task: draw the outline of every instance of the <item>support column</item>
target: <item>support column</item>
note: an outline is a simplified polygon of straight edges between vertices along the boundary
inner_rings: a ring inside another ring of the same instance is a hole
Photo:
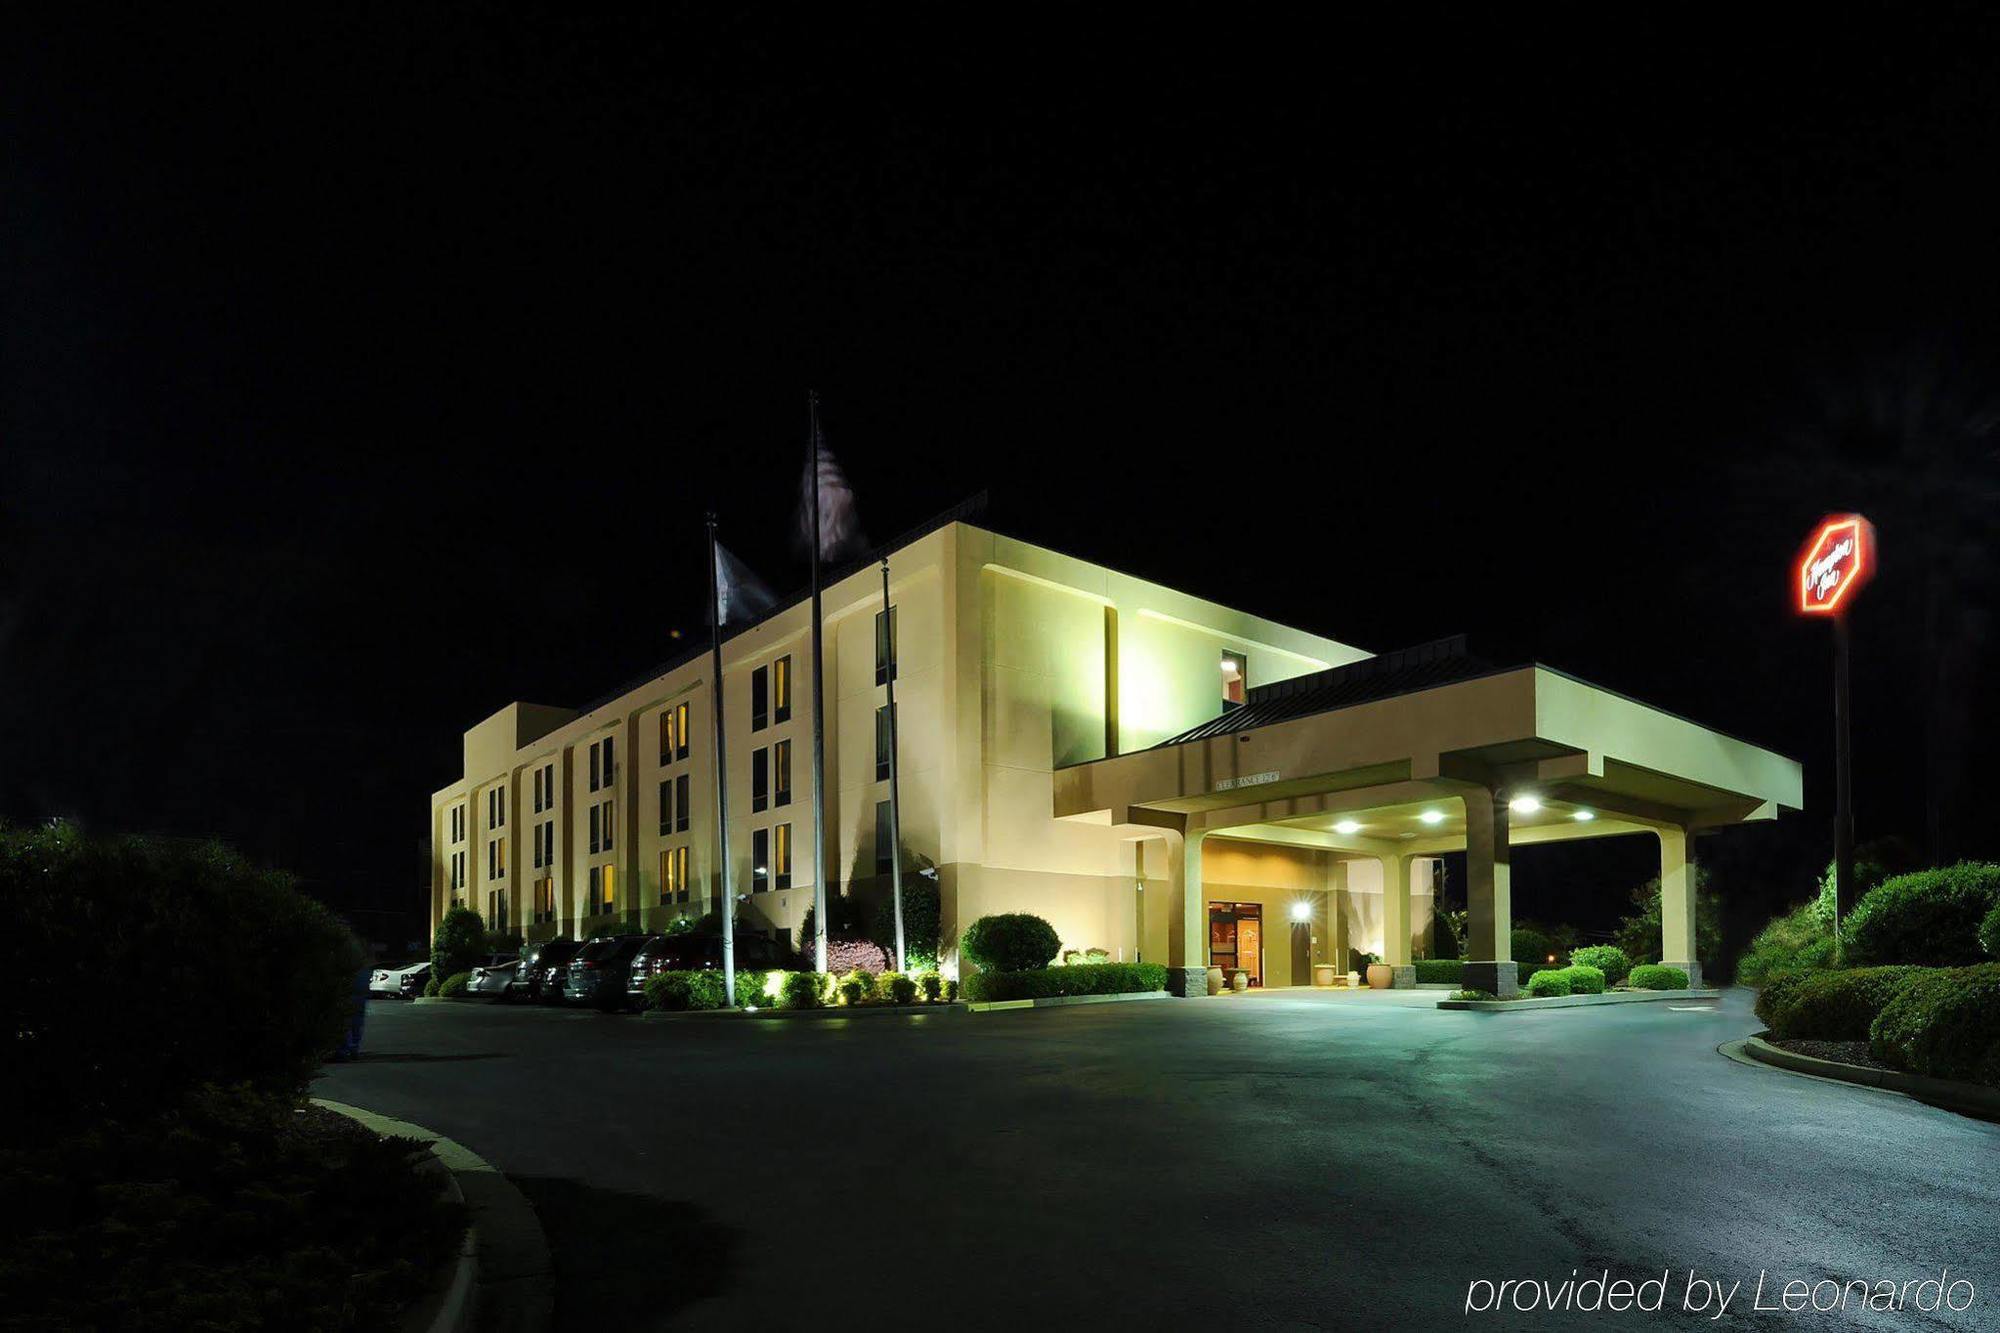
[[[1393,969],[1392,988],[1411,989],[1416,985],[1411,946],[1411,908],[1410,873],[1415,856],[1406,854],[1378,856],[1382,872],[1384,907],[1384,943],[1383,962]]]
[[[1170,966],[1168,988],[1173,994],[1184,997],[1207,996],[1207,912],[1203,887],[1201,850],[1204,832],[1189,832],[1169,837],[1169,865],[1179,879],[1181,947]]]
[[[1348,972],[1350,945],[1348,926],[1347,861],[1335,861],[1328,867],[1326,882],[1326,917],[1327,961],[1333,964],[1337,974],[1343,976]]]
[[[1468,936],[1462,984],[1467,988],[1488,991],[1503,998],[1518,994],[1518,970],[1511,956],[1511,887],[1508,808],[1503,794],[1482,786],[1469,786],[1461,792],[1466,818],[1466,890],[1468,909]]]
[[[1664,827],[1657,830],[1661,849],[1661,873],[1662,960],[1665,965],[1685,970],[1692,988],[1702,985],[1700,964],[1697,958],[1696,886],[1691,837],[1684,828]]]

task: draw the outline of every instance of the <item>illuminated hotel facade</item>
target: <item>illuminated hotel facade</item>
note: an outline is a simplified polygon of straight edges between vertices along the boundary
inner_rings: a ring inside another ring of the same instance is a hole
[[[1691,849],[1698,833],[1800,807],[1797,763],[1533,663],[1497,669],[1446,643],[1380,656],[949,518],[832,577],[823,592],[827,887],[873,903],[888,891],[886,683],[894,672],[903,847],[938,876],[947,960],[959,927],[986,913],[1026,910],[1048,918],[1068,948],[1167,964],[1176,992],[1201,993],[1210,964],[1247,970],[1261,986],[1308,984],[1314,963],[1347,970],[1351,949],[1381,956],[1405,985],[1429,941],[1431,863],[1445,852],[1464,851],[1468,986],[1512,993],[1510,845],[1641,832],[1658,840],[1663,887],[1663,959],[1697,972]],[[459,902],[532,939],[664,926],[720,905],[709,653],[696,651],[584,711],[515,702],[464,733],[462,776],[431,796],[431,921]],[[803,597],[726,636],[722,650],[729,793],[727,847],[741,926],[798,944],[812,896],[810,605]],[[892,616],[884,610],[879,556],[890,559]]]

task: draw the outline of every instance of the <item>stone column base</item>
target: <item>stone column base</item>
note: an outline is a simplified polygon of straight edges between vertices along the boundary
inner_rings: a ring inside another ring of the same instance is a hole
[[[1167,969],[1167,988],[1170,994],[1179,997],[1205,997],[1207,993],[1207,967],[1182,967]]]
[[[1702,977],[1701,966],[1698,961],[1666,961],[1663,965],[1684,970],[1689,978],[1688,984],[1690,988],[1698,988],[1702,986]]]
[[[1517,963],[1511,961],[1468,961],[1464,964],[1461,984],[1464,989],[1487,991],[1500,998],[1509,998],[1519,994]]]
[[[1416,970],[1413,965],[1394,965],[1392,969],[1392,989],[1407,990],[1416,988]]]

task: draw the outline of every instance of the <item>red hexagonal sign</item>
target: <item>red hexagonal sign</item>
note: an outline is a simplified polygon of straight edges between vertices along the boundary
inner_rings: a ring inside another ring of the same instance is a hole
[[[1815,615],[1837,614],[1856,590],[1872,576],[1875,563],[1873,526],[1859,514],[1842,514],[1827,517],[1801,551],[1794,575],[1800,613]]]

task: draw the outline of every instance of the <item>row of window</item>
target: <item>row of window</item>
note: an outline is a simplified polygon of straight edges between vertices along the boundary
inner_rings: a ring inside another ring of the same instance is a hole
[[[659,764],[663,766],[688,757],[690,752],[689,717],[689,705],[685,702],[662,709],[659,721]]]
[[[552,922],[556,920],[554,877],[544,877],[535,881],[533,904],[534,921],[537,923]]]
[[[603,915],[616,911],[616,867],[611,865],[590,866],[588,877],[587,915]]]
[[[466,852],[458,851],[451,854],[450,861],[450,888],[455,891],[462,890],[466,885]]]
[[[554,845],[555,821],[551,818],[536,825],[532,833],[533,849],[533,865],[538,868],[555,866],[555,849]]]
[[[688,831],[690,824],[689,795],[690,781],[689,774],[683,773],[669,779],[662,779],[659,784],[659,831],[661,835]]]
[[[488,841],[488,879],[503,879],[506,874],[506,840],[502,838],[495,838]]]
[[[662,849],[659,854],[660,905],[685,904],[690,901],[689,848],[684,845],[678,847]]]
[[[588,814],[588,846],[590,853],[613,850],[613,839],[615,823],[615,800],[608,799],[590,807]]]
[[[497,828],[505,825],[506,815],[506,787],[497,786],[488,791],[488,828]]]
[[[761,893],[772,889],[785,890],[792,886],[792,824],[782,823],[769,828],[756,829],[752,835],[752,893]]]
[[[788,738],[753,751],[751,770],[751,799],[753,812],[761,812],[773,805],[786,806],[791,801],[792,743]]]
[[[607,736],[599,742],[594,742],[589,746],[588,759],[588,789],[594,792],[614,784],[615,776],[615,737]]]
[[[539,813],[554,809],[556,803],[555,766],[553,762],[549,762],[536,769],[533,778],[533,811]]]
[[[786,655],[765,666],[755,668],[751,678],[751,723],[753,731],[789,721],[791,714],[791,657]]]
[[[466,808],[463,804],[452,806],[448,812],[449,842],[454,844],[466,842]]]

